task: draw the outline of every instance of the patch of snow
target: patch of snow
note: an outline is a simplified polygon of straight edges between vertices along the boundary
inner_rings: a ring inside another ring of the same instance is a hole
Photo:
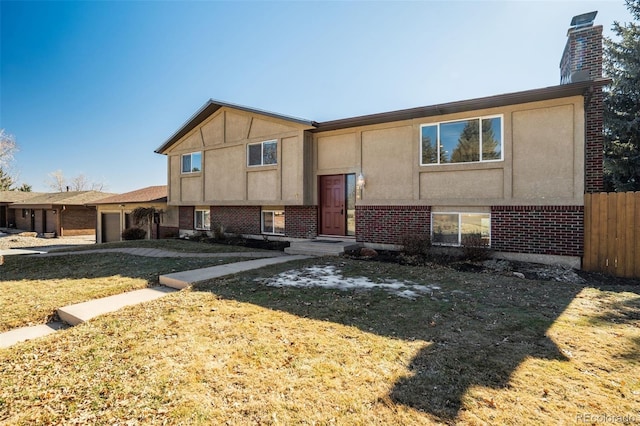
[[[389,280],[382,280],[375,282],[366,277],[344,277],[339,269],[332,265],[314,266],[299,270],[290,270],[269,278],[257,278],[256,281],[268,286],[277,287],[293,287],[304,288],[317,287],[329,289],[347,290],[362,289],[381,289],[399,297],[414,299],[424,295],[433,295],[434,291],[440,290],[441,287],[434,285],[422,285],[409,281]]]

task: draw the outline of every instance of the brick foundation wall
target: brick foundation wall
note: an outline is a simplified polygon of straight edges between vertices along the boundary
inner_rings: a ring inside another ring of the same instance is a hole
[[[179,206],[179,229],[188,230],[194,230],[194,222],[195,206]]]
[[[315,238],[318,234],[318,206],[285,206],[285,236],[293,238]]]
[[[225,232],[236,234],[261,234],[261,222],[260,218],[261,206],[212,206],[210,210],[212,230],[221,225],[224,227]],[[285,221],[288,219],[285,216]]]
[[[356,206],[356,237],[358,242],[363,242],[385,244],[401,244],[403,238],[408,235],[430,235],[430,222],[431,206]]]
[[[584,228],[583,224],[584,212],[583,206],[492,206],[491,211],[491,249],[498,251],[523,253],[570,256],[582,256]]]
[[[96,210],[83,207],[68,207],[63,211],[61,213],[61,236],[95,235],[96,230],[97,216]]]

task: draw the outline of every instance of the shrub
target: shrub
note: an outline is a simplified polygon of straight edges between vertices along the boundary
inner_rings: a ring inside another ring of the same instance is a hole
[[[462,243],[463,259],[470,261],[483,261],[491,258],[491,251],[489,248],[489,242],[479,234],[469,234],[462,237]]]
[[[146,236],[146,231],[143,229],[135,227],[131,228],[129,228],[125,229],[122,233],[122,238],[125,240],[141,240],[145,238]]]
[[[225,240],[226,238],[225,229],[224,225],[220,224],[218,224],[213,227],[214,240]]]
[[[402,253],[408,256],[427,256],[430,254],[431,246],[431,240],[429,235],[423,234],[407,234],[401,238],[400,244],[403,246]]]

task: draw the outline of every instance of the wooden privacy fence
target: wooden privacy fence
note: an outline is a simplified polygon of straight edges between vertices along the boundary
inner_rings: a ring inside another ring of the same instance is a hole
[[[625,193],[605,193],[585,194],[584,229],[585,236],[584,244],[583,270],[602,272],[621,277],[640,278],[640,192],[627,192]]]

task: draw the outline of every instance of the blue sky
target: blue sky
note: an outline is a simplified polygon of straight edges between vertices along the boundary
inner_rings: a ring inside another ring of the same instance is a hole
[[[48,174],[59,169],[69,178],[83,173],[89,180],[103,182],[109,192],[125,192],[151,185],[166,184],[166,157],[153,152],[210,98],[312,120],[322,121],[550,86],[559,84],[559,62],[572,16],[598,9],[596,24],[602,24],[608,37],[613,21],[627,22],[631,19],[623,1],[494,1],[335,2],[90,1],[0,1],[0,126],[15,137],[20,149],[12,166],[20,181],[32,185],[35,191],[47,191]]]

